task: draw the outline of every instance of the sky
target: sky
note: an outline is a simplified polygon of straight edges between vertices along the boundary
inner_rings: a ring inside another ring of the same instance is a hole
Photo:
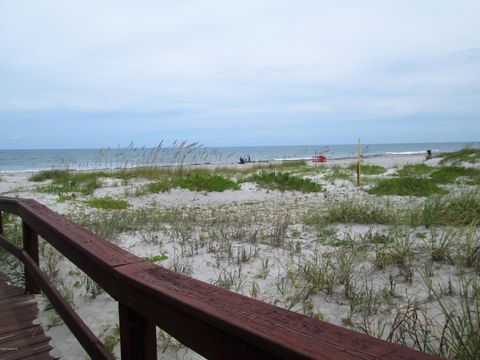
[[[480,141],[480,0],[354,0],[350,1],[264,0],[221,1],[217,0],[130,0],[71,1],[59,0],[0,0],[0,149],[33,148],[90,148],[122,145],[153,146],[162,141],[185,140],[209,146],[354,144],[359,136],[366,143]]]

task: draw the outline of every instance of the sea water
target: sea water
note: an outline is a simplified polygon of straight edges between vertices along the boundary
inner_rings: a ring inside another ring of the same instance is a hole
[[[74,170],[124,168],[142,166],[160,166],[190,164],[226,164],[237,163],[241,157],[249,157],[253,161],[262,161],[304,159],[310,159],[315,155],[325,155],[327,159],[353,157],[357,155],[357,145],[307,145],[285,146],[263,146],[209,147],[194,145],[183,144],[176,146],[158,146],[154,148],[138,148],[131,146],[127,148],[87,149],[48,149],[0,150],[0,172],[24,172],[51,169],[69,169]],[[425,154],[428,149],[434,153],[454,151],[469,147],[480,148],[480,142],[452,142],[448,143],[361,144],[361,152],[363,156],[414,154]]]

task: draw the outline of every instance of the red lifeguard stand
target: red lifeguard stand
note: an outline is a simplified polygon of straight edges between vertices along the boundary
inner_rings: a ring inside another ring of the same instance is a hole
[[[327,162],[327,160],[325,156],[321,155],[314,155],[312,161],[315,163],[322,163]]]

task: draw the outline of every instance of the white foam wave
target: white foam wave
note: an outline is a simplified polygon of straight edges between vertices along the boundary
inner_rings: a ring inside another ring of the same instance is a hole
[[[428,152],[425,150],[421,151],[413,151],[395,152],[385,152],[386,155],[414,155],[425,154]],[[439,152],[439,150],[432,150],[432,152]]]

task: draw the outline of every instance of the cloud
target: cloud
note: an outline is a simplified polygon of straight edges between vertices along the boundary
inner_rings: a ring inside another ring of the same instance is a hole
[[[293,119],[327,119],[334,123],[347,118],[378,119],[429,118],[443,112],[469,117],[480,114],[480,28],[477,17],[480,12],[480,1],[461,0],[457,2],[437,1],[308,1],[297,2],[280,0],[230,2],[225,0],[193,1],[87,1],[73,3],[54,0],[38,2],[17,0],[0,2],[0,79],[0,124],[17,113],[16,120],[30,118],[32,112],[46,122],[44,114],[68,114],[71,121],[88,118],[101,123],[116,118],[116,126],[131,132],[133,118],[142,131],[161,128],[182,132],[200,127],[213,131],[240,121],[253,127],[264,121],[270,128],[285,116],[291,119],[284,127],[292,133]]]

